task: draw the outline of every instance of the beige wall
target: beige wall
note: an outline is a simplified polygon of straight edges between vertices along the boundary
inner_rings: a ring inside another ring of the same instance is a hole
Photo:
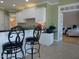
[[[74,25],[78,25],[79,27],[79,11],[75,11],[73,12],[68,12],[64,13],[64,14],[63,18],[64,16],[64,21],[63,25],[66,27]]]

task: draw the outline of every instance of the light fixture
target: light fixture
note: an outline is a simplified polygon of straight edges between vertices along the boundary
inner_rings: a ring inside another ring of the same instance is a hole
[[[27,2],[30,0],[25,0]]]
[[[5,3],[3,2],[5,1],[1,0],[0,3]]]
[[[13,4],[13,7],[17,6],[15,5],[17,4]]]
[[[36,5],[37,4],[30,3],[25,5],[27,6],[25,7],[35,7]]]

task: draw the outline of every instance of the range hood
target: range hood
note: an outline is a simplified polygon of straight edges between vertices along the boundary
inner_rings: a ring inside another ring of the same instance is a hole
[[[23,20],[25,20],[25,22],[20,23],[22,22],[19,23],[17,24],[26,28],[34,28],[35,24],[35,18],[27,18]]]

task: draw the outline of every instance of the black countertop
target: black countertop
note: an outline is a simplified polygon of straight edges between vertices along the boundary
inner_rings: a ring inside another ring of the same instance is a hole
[[[9,32],[11,30],[9,29],[7,30],[0,30],[0,32]],[[35,28],[33,28],[23,28],[26,30],[31,30]]]

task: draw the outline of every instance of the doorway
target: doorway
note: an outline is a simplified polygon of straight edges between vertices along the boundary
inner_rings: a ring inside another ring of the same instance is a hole
[[[63,12],[63,42],[66,43],[75,44],[79,44],[79,11],[71,11],[69,12]]]
[[[63,24],[63,20],[64,18],[63,17],[64,13],[69,12],[79,11],[79,3],[74,3],[76,4],[72,4],[60,6],[58,8],[58,41],[62,40],[63,42],[63,26],[64,28]]]

